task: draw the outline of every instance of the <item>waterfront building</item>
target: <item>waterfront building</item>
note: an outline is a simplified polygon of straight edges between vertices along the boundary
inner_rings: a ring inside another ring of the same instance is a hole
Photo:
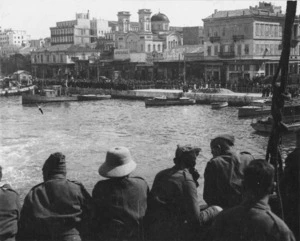
[[[76,13],[76,17],[75,20],[57,22],[55,27],[50,27],[51,35],[51,45],[68,44],[75,44],[73,45],[82,44],[88,44],[96,41],[97,37],[104,37],[106,33],[111,31],[107,20],[92,18],[94,19],[90,19],[90,15],[89,11],[86,13]]]
[[[246,80],[251,79],[256,76],[265,76],[274,74],[278,65],[281,53],[282,38],[285,16],[282,12],[280,7],[275,6],[270,3],[260,2],[258,6],[242,9],[226,11],[221,11],[215,10],[213,14],[204,19],[204,37],[205,79],[208,81],[221,81],[223,85],[227,84],[238,83],[242,80]],[[300,38],[299,23],[299,17],[295,22],[293,37],[293,44],[291,49],[290,64],[290,69],[295,73],[300,73],[300,53],[299,42]]]
[[[74,76],[78,78],[90,78],[90,72],[89,65],[95,62],[95,60],[99,58],[100,54],[99,50],[95,49],[95,44],[85,45],[78,45],[66,44],[64,45],[56,45],[48,47],[39,48],[31,52],[32,74],[34,77],[47,78],[67,78],[71,76]]]
[[[183,27],[183,45],[203,45],[204,43],[204,33],[203,26],[193,26],[191,27]]]
[[[29,35],[25,32],[27,31],[21,30],[5,29],[2,31],[0,31],[0,47],[3,46],[11,45],[20,46],[24,46],[28,44],[30,39],[30,35]]]

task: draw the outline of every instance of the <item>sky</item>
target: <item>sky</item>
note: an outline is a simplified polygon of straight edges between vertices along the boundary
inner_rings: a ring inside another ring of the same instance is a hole
[[[113,21],[117,21],[117,12],[122,11],[129,11],[131,14],[130,20],[138,22],[138,10],[145,8],[150,9],[154,15],[159,12],[166,14],[170,21],[170,26],[203,26],[202,19],[207,17],[213,13],[215,9],[220,10],[230,10],[248,8],[252,6],[258,5],[259,1],[249,0],[233,0],[229,1],[213,0],[123,0],[0,0],[0,25],[2,29],[11,28],[17,30],[24,30],[34,39],[50,37],[50,27],[56,26],[56,22],[70,20],[74,20],[77,13],[90,11],[90,17]],[[286,1],[282,0],[266,0],[266,2],[270,2],[278,6],[282,6],[283,13],[286,9]],[[300,15],[300,1],[298,1],[297,11],[297,15]]]

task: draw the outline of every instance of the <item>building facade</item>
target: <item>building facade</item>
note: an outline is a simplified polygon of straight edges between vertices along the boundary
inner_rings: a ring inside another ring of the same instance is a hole
[[[241,79],[251,79],[256,76],[264,75],[265,76],[274,74],[278,65],[279,59],[281,54],[282,38],[285,15],[281,13],[281,8],[265,2],[260,2],[258,6],[238,10],[226,11],[219,11],[215,10],[213,14],[203,20],[204,24],[204,40],[205,72],[206,80],[211,80],[224,82],[237,82]],[[291,51],[290,66],[297,65],[296,72],[299,73],[299,57],[300,51],[298,41],[300,40],[299,19],[296,19],[293,38],[296,42]]]
[[[76,19],[68,21],[57,22],[55,27],[50,27],[51,35],[51,45],[68,44],[75,44],[73,45],[82,44],[88,44],[96,41],[97,37],[104,37],[106,33],[110,32],[112,30],[109,26],[108,21],[100,19],[95,19],[94,17],[91,21],[89,12],[85,13],[76,13]]]
[[[34,77],[47,78],[51,78],[70,76],[74,76],[78,78],[89,78],[90,74],[89,69],[89,64],[95,63],[93,62],[100,57],[100,51],[96,49],[92,46],[82,46],[76,45],[66,44],[64,45],[56,45],[45,48],[40,48],[35,50],[31,52],[32,74]]]
[[[4,30],[0,32],[0,47],[2,46],[13,45],[20,46],[24,46],[28,44],[30,40],[30,35],[27,34],[26,31],[22,30],[4,29]]]

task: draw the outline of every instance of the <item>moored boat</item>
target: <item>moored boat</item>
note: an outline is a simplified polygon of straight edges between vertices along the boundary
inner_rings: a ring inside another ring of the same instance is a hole
[[[224,101],[222,102],[215,102],[211,103],[211,108],[214,109],[220,109],[228,106],[228,102]]]
[[[164,96],[162,97],[157,97],[150,99],[146,99],[145,101],[145,105],[146,107],[151,106],[163,106],[180,105],[193,105],[197,102],[193,99],[192,99],[186,97],[182,97],[177,99],[169,99]]]
[[[243,106],[239,108],[238,109],[238,117],[247,117],[260,116],[267,115],[271,114],[271,107],[269,106]]]
[[[272,117],[269,117],[266,119],[257,120],[256,122],[252,123],[251,124],[252,128],[257,131],[260,132],[269,133],[272,131],[272,127],[273,123]],[[300,121],[296,121],[296,122],[287,123],[283,123],[284,127],[287,132],[294,132],[300,130]]]
[[[22,96],[22,104],[31,104],[40,103],[55,102],[78,101],[77,96],[66,95],[68,94],[62,92],[63,91],[62,86],[58,85],[54,85],[41,89],[37,94],[35,89],[30,92],[31,93],[23,93]]]
[[[110,99],[111,97],[111,95],[98,95],[89,94],[85,95],[78,95],[77,97],[79,101],[90,101],[101,100]]]

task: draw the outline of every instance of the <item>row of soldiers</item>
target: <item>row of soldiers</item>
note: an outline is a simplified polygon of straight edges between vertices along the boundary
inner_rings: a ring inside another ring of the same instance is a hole
[[[80,182],[71,181],[66,178],[66,160],[64,155],[58,152],[51,154],[44,164],[42,170],[44,182],[33,187],[26,196],[22,208],[19,199],[19,195],[8,185],[3,185],[0,189],[0,241],[29,240],[60,240],[65,241],[96,240],[188,240],[244,240],[258,240],[291,241],[295,240],[294,234],[299,238],[299,187],[297,181],[299,174],[300,142],[300,133],[297,133],[297,146],[294,152],[289,155],[286,161],[285,176],[281,185],[286,217],[288,225],[273,212],[269,204],[269,197],[274,191],[274,167],[262,159],[256,159],[249,153],[239,153],[234,149],[235,137],[228,134],[220,135],[211,140],[210,144],[212,156],[205,169],[203,197],[207,205],[199,205],[197,191],[199,174],[195,168],[201,148],[190,145],[178,145],[175,154],[173,166],[159,172],[155,177],[151,192],[144,178],[131,175],[137,165],[127,147],[116,147],[108,150],[105,161],[100,167],[98,171],[101,176],[107,178],[96,182],[91,196]],[[2,176],[2,169],[0,169],[0,181]]]

